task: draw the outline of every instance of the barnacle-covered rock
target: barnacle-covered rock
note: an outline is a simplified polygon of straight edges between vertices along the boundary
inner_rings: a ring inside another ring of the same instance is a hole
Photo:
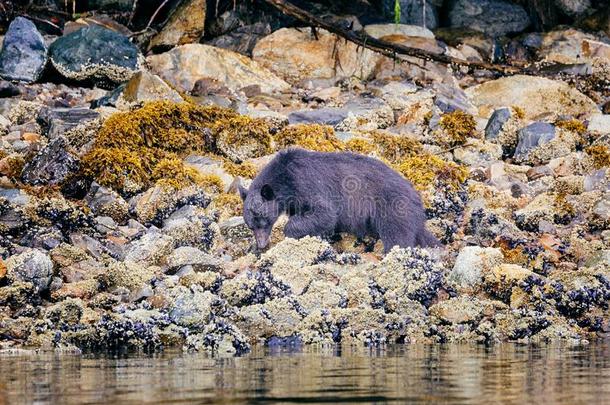
[[[144,285],[151,281],[155,273],[153,268],[148,268],[137,262],[125,261],[123,262],[115,262],[110,264],[107,272],[104,276],[105,282],[110,286],[115,288],[120,287],[133,291],[140,288]]]
[[[177,210],[182,207],[189,205],[204,208],[209,204],[210,200],[204,191],[198,187],[189,187],[181,190],[177,190],[160,186],[156,186],[148,190],[144,193],[133,198],[130,202],[131,208],[136,215],[139,221],[145,224],[151,223],[155,224],[159,224]]]
[[[484,275],[502,262],[503,258],[502,252],[496,248],[484,248],[476,246],[470,246],[462,249],[459,253],[449,277],[451,280],[464,287],[472,287],[481,282]]]
[[[428,307],[436,297],[439,291],[445,284],[445,273],[443,268],[435,262],[426,250],[415,248],[398,248],[394,247],[386,256],[373,270],[373,279],[380,291],[382,296],[392,293],[405,296]]]
[[[129,79],[140,67],[140,57],[137,47],[130,42],[128,38],[115,31],[108,29],[96,24],[94,24],[58,38],[49,48],[49,54],[52,64],[64,77],[74,80],[92,80],[104,83],[120,83]]]
[[[223,319],[214,319],[212,322],[205,326],[201,332],[196,334],[192,334],[187,337],[185,345],[187,349],[211,353],[215,353],[240,355],[246,353],[250,348],[247,337],[234,325]]]
[[[47,290],[53,274],[53,263],[47,254],[35,249],[31,249],[18,255],[11,256],[6,262],[7,272],[9,278],[16,281],[20,281],[33,284],[36,291],[41,292]]]

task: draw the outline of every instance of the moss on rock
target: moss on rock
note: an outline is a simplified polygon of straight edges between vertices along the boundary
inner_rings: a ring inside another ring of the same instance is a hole
[[[101,184],[127,194],[134,193],[152,185],[156,181],[166,179],[174,185],[188,185],[194,183],[186,170],[178,170],[182,179],[176,182],[173,178],[175,171],[167,170],[169,166],[178,169],[173,160],[197,152],[216,152],[216,143],[209,128],[217,121],[238,116],[233,110],[210,106],[199,106],[188,103],[175,103],[167,101],[153,101],[135,110],[113,114],[103,123],[91,150],[82,158],[82,174],[97,181]],[[169,176],[160,176],[165,171]]]
[[[441,140],[441,143],[445,143],[451,146],[460,145],[465,143],[469,137],[473,136],[476,129],[476,123],[473,116],[460,110],[456,110],[449,113],[443,114],[440,120],[440,127],[449,135],[449,139]]]
[[[243,116],[235,116],[218,120],[212,127],[213,132],[218,150],[234,162],[241,162],[249,158],[259,157],[271,152],[271,137],[269,127],[265,120]]]
[[[274,141],[277,149],[282,149],[291,146],[299,146],[311,150],[325,152],[339,151],[344,149],[344,145],[335,135],[332,127],[316,124],[298,124],[288,126],[277,133],[274,137]]]
[[[585,134],[587,132],[587,128],[583,122],[579,120],[575,119],[569,119],[567,120],[559,120],[555,122],[555,126],[581,135]]]
[[[239,176],[244,178],[251,179],[255,177],[257,173],[257,169],[256,169],[255,165],[250,162],[244,162],[240,164],[237,164],[229,160],[223,161],[223,167],[227,173],[233,176]]]
[[[594,167],[597,169],[601,169],[601,168],[610,166],[610,149],[605,145],[597,144],[599,145],[592,145],[585,149],[585,152],[592,158]]]
[[[427,153],[422,153],[407,158],[397,165],[396,169],[411,182],[417,189],[421,191],[425,190],[437,181],[443,182],[449,185],[452,189],[456,189],[468,178],[468,172],[465,167],[452,162],[446,161],[435,155]]]

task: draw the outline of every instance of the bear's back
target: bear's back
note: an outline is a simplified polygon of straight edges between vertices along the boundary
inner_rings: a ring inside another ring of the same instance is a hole
[[[320,186],[328,193],[336,192],[341,194],[350,193],[363,193],[362,198],[370,196],[379,197],[401,195],[407,194],[411,199],[419,200],[419,196],[409,181],[378,159],[349,152],[321,152],[309,151],[298,148],[291,148],[280,152],[277,157],[281,162],[282,172],[290,173],[294,184],[304,191],[315,192]]]

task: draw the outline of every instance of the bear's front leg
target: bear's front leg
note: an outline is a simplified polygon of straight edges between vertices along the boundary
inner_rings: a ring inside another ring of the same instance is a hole
[[[330,208],[317,206],[315,210],[304,213],[291,216],[284,229],[285,236],[296,239],[306,236],[319,236],[332,233],[334,232],[336,223],[336,217]]]

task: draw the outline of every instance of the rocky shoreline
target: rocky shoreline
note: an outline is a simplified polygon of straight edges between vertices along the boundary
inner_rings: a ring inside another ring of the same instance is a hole
[[[236,32],[239,46],[225,38],[204,44],[184,39],[188,22],[176,17],[149,47],[157,54],[138,47],[116,25],[77,22],[59,38],[42,35],[31,21],[18,16],[7,29],[0,58],[0,156],[0,349],[32,348],[78,350],[136,349],[157,350],[174,345],[192,350],[241,354],[255,345],[369,345],[460,342],[582,342],[608,337],[610,325],[610,33],[564,28],[512,37],[504,49],[506,60],[532,63],[540,67],[538,75],[495,76],[492,72],[468,72],[410,58],[397,61],[360,48],[325,31],[285,27],[272,31]],[[394,249],[384,257],[379,242],[339,234],[325,241],[318,238],[284,239],[280,223],[274,230],[272,247],[261,255],[254,251],[252,234],[243,222],[237,184],[247,184],[278,150],[294,146],[321,151],[350,151],[380,158],[412,182],[423,196],[430,230],[444,243],[444,249]],[[414,25],[378,24],[363,27],[369,35],[468,60],[493,60],[493,33],[440,30],[434,32]],[[501,27],[512,32],[524,30],[517,22]]]

